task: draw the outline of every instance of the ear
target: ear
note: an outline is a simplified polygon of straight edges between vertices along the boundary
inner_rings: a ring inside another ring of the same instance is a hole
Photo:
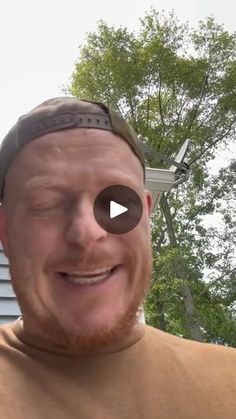
[[[153,197],[151,191],[147,190],[144,191],[145,194],[146,202],[148,210],[149,218],[150,219],[152,214],[153,204]]]
[[[4,253],[8,259],[9,258],[8,241],[8,226],[6,214],[6,209],[2,206],[4,205],[0,205],[0,240],[2,244],[4,252]]]

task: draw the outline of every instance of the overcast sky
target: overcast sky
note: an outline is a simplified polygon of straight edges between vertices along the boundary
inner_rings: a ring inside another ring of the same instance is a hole
[[[183,22],[188,20],[191,25],[196,25],[198,21],[210,15],[214,15],[217,21],[225,25],[226,29],[232,32],[236,30],[236,0],[175,0],[121,0],[114,2],[110,0],[89,1],[69,0],[63,2],[59,0],[41,0],[37,2],[32,0],[9,1],[1,2],[0,12],[0,141],[15,122],[18,117],[43,101],[51,97],[63,95],[61,88],[63,84],[67,84],[78,55],[78,47],[85,42],[87,33],[96,29],[98,20],[102,19],[111,24],[126,26],[131,29],[139,27],[139,20],[152,5],[158,10],[170,11],[174,9],[179,19]]]

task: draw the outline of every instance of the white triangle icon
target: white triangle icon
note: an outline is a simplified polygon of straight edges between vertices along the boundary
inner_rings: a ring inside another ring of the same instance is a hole
[[[110,218],[114,218],[127,211],[128,211],[128,208],[125,207],[121,205],[116,202],[112,201],[110,201]]]

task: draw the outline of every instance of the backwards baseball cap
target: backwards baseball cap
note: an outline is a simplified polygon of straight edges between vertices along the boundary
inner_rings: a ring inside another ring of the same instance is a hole
[[[57,97],[44,102],[26,114],[20,117],[16,123],[8,133],[1,144],[0,151],[0,199],[3,198],[4,183],[6,174],[17,153],[27,144],[31,141],[43,135],[57,131],[75,128],[92,128],[106,130],[110,131],[124,139],[141,162],[143,169],[145,182],[145,157],[135,132],[122,116],[101,103],[84,100],[81,100],[75,97]]]

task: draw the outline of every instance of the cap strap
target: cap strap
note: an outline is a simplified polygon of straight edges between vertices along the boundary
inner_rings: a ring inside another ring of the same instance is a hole
[[[18,140],[21,144],[23,143],[27,143],[34,138],[56,131],[68,128],[91,128],[107,130],[113,131],[110,120],[109,115],[107,115],[96,113],[83,113],[67,112],[62,114],[41,118],[39,120],[32,124],[32,120],[28,121],[26,119],[21,121],[21,125],[18,134]]]

